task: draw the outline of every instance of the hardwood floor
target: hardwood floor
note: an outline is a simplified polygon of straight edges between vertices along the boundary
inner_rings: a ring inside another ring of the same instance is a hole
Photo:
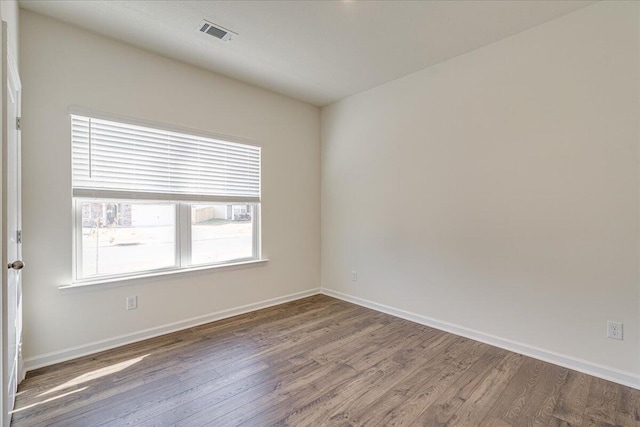
[[[20,387],[12,424],[16,426],[166,426],[288,425],[295,426],[418,425],[485,426],[640,426],[640,391],[606,381],[324,296],[320,295],[152,339],[30,372]]]

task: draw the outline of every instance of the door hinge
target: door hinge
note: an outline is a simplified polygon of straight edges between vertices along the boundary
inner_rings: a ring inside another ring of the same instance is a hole
[[[21,117],[16,117],[16,128],[17,130],[21,130]]]
[[[22,243],[22,231],[20,230],[19,229],[16,233],[16,239],[17,243]]]

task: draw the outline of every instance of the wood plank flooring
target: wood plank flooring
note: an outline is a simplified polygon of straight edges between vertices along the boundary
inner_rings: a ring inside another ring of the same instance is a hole
[[[640,391],[636,390],[318,294],[308,298],[178,332],[30,372],[19,388],[13,419],[14,426],[264,426],[271,425],[308,426],[410,425],[445,426],[640,426]]]

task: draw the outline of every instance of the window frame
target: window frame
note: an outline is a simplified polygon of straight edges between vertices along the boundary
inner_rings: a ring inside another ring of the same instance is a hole
[[[260,203],[252,202],[197,202],[181,202],[180,205],[182,205],[185,212],[183,216],[185,219],[182,224],[188,229],[183,231],[183,235],[186,239],[182,254],[184,254],[187,262],[186,268],[215,267],[229,264],[260,260],[261,258],[260,231]],[[238,258],[218,262],[193,264],[192,254],[193,250],[191,209],[193,205],[216,205],[214,204],[227,205],[235,205],[239,204],[252,206],[253,213],[252,218],[252,257]]]
[[[102,283],[119,282],[161,275],[262,263],[268,261],[262,254],[262,229],[261,220],[262,201],[260,196],[257,200],[246,200],[242,197],[230,196],[211,197],[200,200],[192,199],[187,195],[175,198],[153,193],[141,193],[125,190],[119,191],[86,189],[82,194],[74,196],[72,190],[72,284],[60,286],[64,288]],[[175,264],[171,267],[143,270],[119,274],[108,274],[85,277],[78,273],[82,265],[82,202],[102,202],[168,204],[175,204]],[[244,204],[252,206],[254,213],[252,220],[252,256],[212,263],[192,264],[191,215],[191,206],[197,204],[205,205],[226,204]],[[71,142],[71,116],[76,115],[126,124],[147,127],[163,131],[183,133],[193,136],[209,138],[231,143],[254,146],[263,150],[262,144],[252,140],[206,131],[161,123],[114,114],[94,111],[78,106],[70,106],[68,110],[70,122],[69,135]],[[260,189],[262,186],[262,172],[260,171]],[[262,152],[259,161],[262,163]]]
[[[120,199],[72,197],[73,211],[73,240],[72,285],[78,285],[103,281],[124,280],[144,276],[185,271],[195,271],[205,269],[246,263],[263,260],[261,251],[260,214],[261,202],[244,202],[240,203],[236,200],[227,202],[194,202],[159,200],[133,199]],[[84,202],[103,203],[162,204],[173,205],[175,209],[175,233],[174,246],[175,260],[173,266],[154,269],[139,270],[120,274],[104,274],[93,276],[82,277],[79,270],[83,267],[82,260],[83,237],[82,224],[82,206]],[[252,256],[210,263],[192,264],[192,236],[191,209],[193,205],[213,205],[215,204],[225,205],[242,204],[251,205],[253,210],[252,223]]]

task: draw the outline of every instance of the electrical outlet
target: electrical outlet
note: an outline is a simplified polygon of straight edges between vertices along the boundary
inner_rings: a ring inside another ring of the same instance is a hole
[[[137,309],[137,296],[130,296],[126,298],[126,309],[128,310],[132,310]]]
[[[357,281],[358,279],[357,271],[352,271],[351,274],[351,280],[353,281]]]
[[[607,324],[607,337],[610,338],[620,340],[624,339],[623,338],[623,324],[619,322],[608,321]]]

